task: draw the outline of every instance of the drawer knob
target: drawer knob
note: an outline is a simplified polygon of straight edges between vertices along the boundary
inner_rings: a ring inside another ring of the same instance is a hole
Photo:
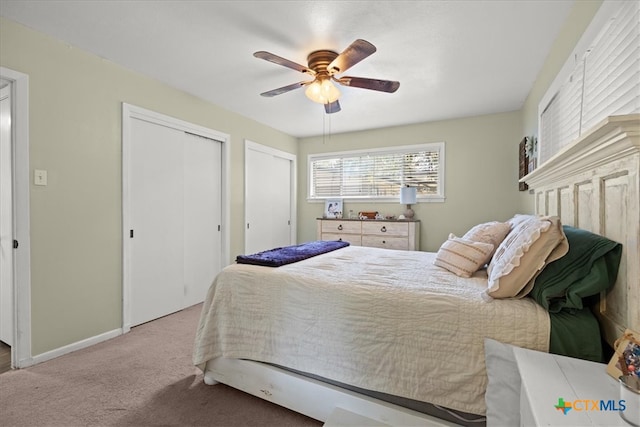
[[[340,225],[338,225],[337,229],[339,230],[343,230],[343,227],[341,223]]]
[[[386,241],[384,240],[381,242],[384,244],[386,244]]]
[[[380,230],[382,232],[386,232],[387,230],[386,231],[386,226],[382,226]]]

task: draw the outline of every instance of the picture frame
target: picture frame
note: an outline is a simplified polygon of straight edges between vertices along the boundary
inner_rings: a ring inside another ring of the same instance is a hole
[[[342,199],[325,199],[325,206],[323,216],[324,218],[333,219],[342,218],[343,212],[343,203]]]
[[[636,370],[639,368],[640,362],[640,333],[629,329],[627,329],[622,337],[615,342],[615,351],[607,366],[606,372],[617,380],[621,376],[629,374],[629,366],[634,366],[635,375],[638,375]]]
[[[519,144],[519,180],[528,174],[528,159],[526,155],[526,145],[527,137],[524,137]],[[524,182],[519,182],[519,191],[526,191],[529,185]]]

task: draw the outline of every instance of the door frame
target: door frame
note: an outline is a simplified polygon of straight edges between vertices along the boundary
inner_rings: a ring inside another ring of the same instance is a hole
[[[13,237],[19,244],[13,255],[14,309],[14,334],[11,355],[11,362],[13,367],[20,368],[31,366],[33,362],[31,351],[31,306],[30,247],[30,207],[29,142],[29,75],[3,67],[0,67],[0,78],[10,82],[11,87],[13,172]]]
[[[123,274],[122,281],[123,285],[122,292],[122,329],[124,334],[131,330],[131,285],[130,281],[131,257],[129,230],[132,229],[130,211],[132,206],[130,184],[130,171],[132,138],[131,134],[132,120],[137,119],[183,131],[215,140],[221,142],[221,181],[221,263],[222,268],[229,264],[230,244],[230,182],[229,178],[230,158],[230,135],[182,120],[126,103],[122,103],[122,222]]]
[[[248,221],[248,216],[246,199],[248,192],[248,166],[246,162],[248,150],[253,150],[285,159],[291,161],[290,176],[290,199],[291,203],[290,212],[290,219],[291,223],[290,232],[290,240],[294,245],[297,240],[297,155],[267,146],[245,139],[244,166],[244,205],[245,209],[244,214],[244,251],[247,247],[247,238],[246,225]]]

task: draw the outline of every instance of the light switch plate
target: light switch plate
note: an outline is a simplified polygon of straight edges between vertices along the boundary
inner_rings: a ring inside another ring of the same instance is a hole
[[[34,170],[34,185],[46,186],[47,184],[47,171],[45,170]]]

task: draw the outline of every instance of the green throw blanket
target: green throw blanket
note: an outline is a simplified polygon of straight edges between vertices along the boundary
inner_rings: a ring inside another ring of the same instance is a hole
[[[622,253],[622,245],[598,235],[568,226],[562,226],[569,244],[569,251],[565,256],[547,265],[537,278],[529,296],[533,298],[550,313],[551,324],[550,345],[549,352],[593,361],[602,362],[603,354],[599,325],[590,307],[601,291],[605,291],[615,284]]]
[[[564,309],[583,309],[583,299],[596,295],[612,286],[616,280],[622,252],[621,244],[590,232],[564,225],[563,229],[569,244],[569,251],[565,256],[547,265],[536,279],[530,296],[551,313],[556,313]]]

